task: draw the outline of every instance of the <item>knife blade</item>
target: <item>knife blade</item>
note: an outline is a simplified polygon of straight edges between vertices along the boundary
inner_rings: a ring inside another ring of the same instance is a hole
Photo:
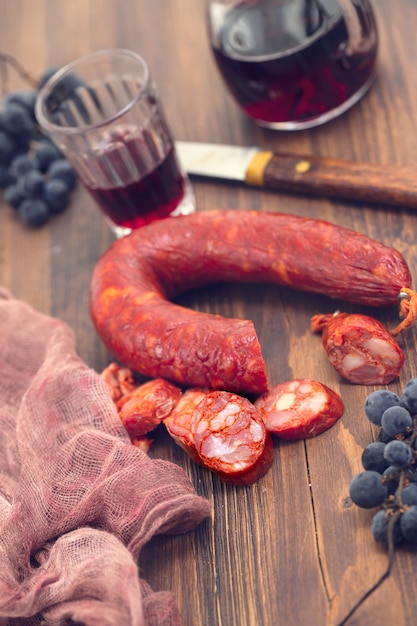
[[[247,184],[272,189],[359,202],[388,205],[417,209],[417,164],[407,166],[392,164],[383,164],[349,161],[311,155],[301,155],[268,151],[255,147],[243,147],[219,144],[176,141],[177,156],[190,176],[194,176],[237,181]]]

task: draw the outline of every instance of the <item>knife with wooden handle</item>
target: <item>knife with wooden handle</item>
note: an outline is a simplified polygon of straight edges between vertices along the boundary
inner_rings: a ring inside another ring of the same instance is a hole
[[[309,155],[305,156],[286,153],[263,151],[255,147],[249,148],[216,144],[185,142],[176,142],[177,153],[184,168],[190,175],[239,181],[251,185],[309,195],[417,209],[417,166],[405,166],[348,161]]]

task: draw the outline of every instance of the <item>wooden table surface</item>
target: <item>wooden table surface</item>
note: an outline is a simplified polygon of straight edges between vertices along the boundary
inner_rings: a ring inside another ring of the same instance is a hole
[[[287,288],[233,285],[198,290],[181,298],[184,304],[206,311],[253,319],[262,345],[271,385],[292,378],[310,377],[323,381],[341,394],[346,412],[338,424],[316,439],[275,444],[273,467],[263,479],[249,488],[230,487],[195,465],[164,435],[150,453],[183,466],[199,493],[213,502],[213,515],[188,535],[155,538],[145,548],[140,560],[140,573],[154,589],[174,591],[186,626],[275,626],[279,624],[319,626],[336,626],[357,600],[378,578],[387,565],[387,552],[372,539],[369,524],[372,513],[357,508],[348,498],[349,481],[360,469],[361,450],[377,436],[363,415],[363,403],[373,387],[354,386],[340,379],[327,360],[318,337],[309,332],[310,317],[316,313],[333,311],[337,305],[323,296],[302,294]],[[417,37],[417,13],[414,0],[374,0],[380,36],[378,79],[367,96],[343,117],[316,129],[289,133],[261,130],[243,116],[227,92],[215,68],[206,37],[203,0],[0,0],[0,51],[15,55],[36,77],[49,66],[59,66],[98,48],[126,47],[145,55],[158,85],[174,134],[178,139],[239,144],[352,160],[409,165],[417,162]],[[0,284],[41,311],[63,319],[75,332],[79,354],[88,365],[100,372],[111,360],[92,326],[88,309],[88,288],[93,265],[114,239],[98,210],[83,188],[78,184],[71,207],[40,230],[26,230],[0,196]],[[193,183],[199,211],[217,207],[279,211],[326,219],[366,234],[402,251],[413,273],[417,260],[417,212],[277,193],[200,180]],[[348,622],[352,626],[415,625],[417,617],[417,553],[410,547],[398,548],[392,574]],[[388,387],[398,393],[405,382],[417,374],[416,329],[410,329],[400,340],[407,357],[400,379]],[[371,311],[355,307],[356,311],[370,313],[392,328],[398,322],[396,309]],[[12,72],[11,89],[24,88],[22,81]]]

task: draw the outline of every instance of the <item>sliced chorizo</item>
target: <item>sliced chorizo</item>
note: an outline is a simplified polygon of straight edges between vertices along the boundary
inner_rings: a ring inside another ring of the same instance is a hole
[[[196,388],[190,388],[184,392],[169,415],[163,420],[168,432],[176,443],[196,462],[201,464],[201,461],[197,453],[193,435],[191,431],[191,423],[194,412],[200,403],[209,391]]]
[[[92,318],[99,335],[108,349],[117,359],[137,372],[150,377],[168,379],[180,385],[224,389],[238,393],[259,394],[268,389],[266,368],[254,325],[250,320],[229,319],[187,309],[171,302],[174,297],[193,288],[218,282],[240,281],[277,284],[370,306],[396,305],[401,287],[411,287],[411,276],[405,260],[399,252],[356,232],[324,221],[287,214],[235,210],[198,212],[161,221],[148,225],[113,243],[97,263],[92,276],[90,290],[90,305]]]
[[[142,384],[123,396],[116,403],[116,407],[120,418],[131,438],[140,438],[155,429],[171,412],[179,400],[182,392],[177,386],[163,379],[153,379]]]
[[[317,315],[312,318],[312,327],[315,332],[322,332],[322,342],[330,362],[339,374],[345,379],[355,384],[368,385],[388,384],[399,376],[405,360],[405,355],[392,335],[381,322],[370,316],[359,314],[348,314],[338,312],[332,315]]]
[[[266,428],[269,432],[283,439],[292,440],[315,437],[329,428],[343,415],[344,407],[342,400],[338,394],[321,382],[309,379],[295,379],[275,385],[267,392],[261,395],[255,402],[255,406],[263,411]]]
[[[260,479],[267,471],[272,463],[273,449],[271,437],[267,431],[260,411],[247,399],[236,394],[224,391],[214,391],[205,395],[193,412],[190,426],[196,452],[204,467],[209,469],[225,481],[237,485],[249,485]]]
[[[134,390],[137,385],[134,379],[133,373],[131,369],[120,365],[114,362],[108,365],[101,373],[101,375],[105,381],[109,389],[112,398],[115,402],[128,393]]]

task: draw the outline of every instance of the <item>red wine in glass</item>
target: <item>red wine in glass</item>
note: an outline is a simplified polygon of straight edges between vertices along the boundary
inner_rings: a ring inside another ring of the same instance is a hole
[[[169,216],[185,215],[195,210],[194,196],[188,178],[177,157],[174,141],[154,82],[147,63],[140,55],[128,50],[111,49],[95,51],[72,62],[55,74],[43,87],[39,95],[36,114],[42,130],[49,135],[66,156],[86,188],[97,203],[117,239],[130,234],[132,230]]]
[[[208,6],[208,19],[212,48],[216,63],[226,84],[243,110],[260,125],[281,129],[307,128],[331,119],[348,109],[367,91],[374,79],[377,53],[377,32],[373,12],[367,0],[352,1],[353,21],[348,24],[338,0],[243,0],[230,6],[222,15],[213,9],[220,4],[214,0]],[[226,0],[223,4],[232,4]]]
[[[169,152],[157,166],[143,177],[127,184],[123,184],[107,187],[94,187],[87,185],[86,187],[103,212],[115,225],[130,229],[135,229],[157,220],[170,216],[183,199],[185,191],[185,181],[179,169],[172,147]]]
[[[138,132],[125,127],[121,127],[102,140],[94,152],[94,156],[89,158],[89,164],[99,175],[94,178],[95,182],[85,182],[86,188],[97,203],[105,216],[117,227],[128,229],[135,229],[152,222],[172,215],[183,200],[186,193],[186,181],[179,165],[173,144],[167,141],[160,145],[149,131]]]

